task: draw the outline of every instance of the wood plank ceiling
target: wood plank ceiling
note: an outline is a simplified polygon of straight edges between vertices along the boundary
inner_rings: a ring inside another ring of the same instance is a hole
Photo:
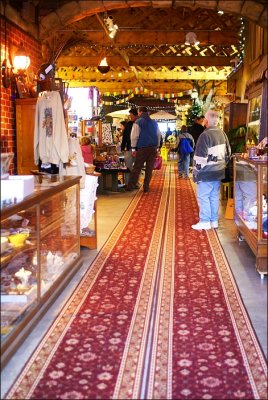
[[[102,91],[119,93],[140,88],[149,92],[166,93],[175,93],[188,91],[198,87],[207,93],[213,86],[219,95],[226,95],[226,78],[234,66],[234,60],[240,56],[242,50],[241,31],[241,20],[238,16],[227,14],[220,15],[213,10],[198,8],[177,7],[179,8],[130,8],[111,10],[108,14],[102,13],[86,17],[70,24],[66,27],[56,31],[50,41],[49,46],[55,53],[62,48],[56,63],[58,77],[70,83],[70,86],[80,86],[95,85]],[[119,29],[114,39],[109,38],[107,29],[103,19],[110,15]],[[186,32],[195,32],[201,44],[194,46],[184,45]],[[109,72],[104,75],[99,72],[97,67],[105,55],[111,68]]]
[[[245,21],[241,17],[238,10],[228,13],[218,14],[219,6],[226,2],[212,0],[208,3],[202,0],[134,1],[105,0],[99,1],[35,0],[36,13],[41,29],[41,41],[49,62],[55,62],[57,76],[67,82],[70,87],[97,86],[102,93],[141,93],[175,96],[189,94],[193,88],[197,88],[200,94],[207,95],[212,87],[218,96],[225,96],[227,92],[226,78],[243,55]],[[231,9],[248,7],[247,3],[255,4],[257,11],[267,6],[266,0],[244,0],[237,3],[228,2]],[[114,38],[110,38],[105,20],[109,15],[119,28]],[[200,42],[199,46],[185,45],[185,37],[188,32],[194,32]],[[97,67],[105,55],[111,70],[107,74],[101,74]],[[23,0],[8,0],[13,6],[22,9],[28,1]]]

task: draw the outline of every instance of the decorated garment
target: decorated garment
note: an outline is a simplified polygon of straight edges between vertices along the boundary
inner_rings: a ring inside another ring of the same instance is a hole
[[[37,166],[40,159],[43,164],[47,164],[50,163],[58,165],[61,163],[67,163],[69,159],[69,150],[67,134],[61,98],[59,92],[55,91],[48,92],[44,92],[37,100],[35,116],[34,141],[34,161]]]
[[[205,129],[198,139],[196,146],[194,157],[194,163],[193,174],[194,182],[198,182],[202,181],[206,182],[217,181],[221,180],[225,178],[225,172],[226,160],[228,159],[228,155],[231,154],[231,149],[227,137],[221,129],[215,126]]]
[[[92,219],[94,212],[94,204],[97,198],[96,193],[98,185],[98,176],[86,175],[85,180],[85,187],[80,190],[80,234],[82,235],[87,234],[87,229]]]

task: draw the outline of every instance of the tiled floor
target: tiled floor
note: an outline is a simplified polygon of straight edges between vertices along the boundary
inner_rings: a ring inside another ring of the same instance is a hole
[[[233,220],[225,220],[224,215],[226,204],[226,200],[221,203],[221,217],[218,231],[219,237],[235,278],[244,303],[264,353],[267,355],[267,275],[262,280],[255,269],[255,257],[246,243],[238,241],[237,236],[236,228]],[[53,321],[64,303],[69,297],[97,254],[97,250],[90,250],[82,248],[83,265],[65,289],[38,324],[9,362],[3,370],[1,376],[1,398],[2,398],[28,359],[43,335],[49,326]],[[99,195],[97,203],[98,211],[98,249],[100,249],[107,239],[130,202],[134,194],[133,192],[119,193],[114,193],[108,192],[104,195]]]

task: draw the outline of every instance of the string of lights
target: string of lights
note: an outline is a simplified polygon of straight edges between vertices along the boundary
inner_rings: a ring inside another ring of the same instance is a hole
[[[162,44],[154,45],[133,44],[123,45],[117,45],[117,48],[121,50],[131,49],[132,48],[136,49],[140,48],[149,49],[154,49],[155,47],[160,48],[173,46],[171,47],[177,49],[188,47],[183,43],[179,44],[163,43]],[[91,49],[102,48],[100,49],[106,50],[110,50],[114,49],[114,46],[112,45],[89,44],[88,44],[87,47]],[[212,46],[212,49],[216,47],[225,50],[231,49],[232,47],[231,45],[217,44],[217,46],[213,44],[211,44],[208,46]],[[208,45],[209,44],[207,44],[202,45],[207,49]],[[239,48],[241,44],[239,40]],[[201,43],[198,47],[202,47]]]
[[[228,74],[227,79],[234,75],[237,70],[239,69],[243,62],[244,55],[245,39],[245,24],[242,17],[241,19],[240,17],[241,24],[240,29],[238,34],[239,36],[239,44],[238,49],[239,55],[238,53],[237,59],[233,59],[236,61],[233,69],[229,75]]]
[[[134,97],[137,93],[130,91],[129,90],[129,94],[125,97],[120,97],[116,94],[112,94],[109,92],[101,93],[101,104],[107,106],[123,106],[121,105],[129,106],[133,107],[134,106],[138,107],[138,104],[134,104],[133,102],[129,102],[130,99]],[[181,92],[176,95],[172,93],[173,97],[169,94],[164,95],[155,93],[153,96],[155,99],[164,100],[168,103],[175,103],[179,100],[184,96],[188,94],[189,93],[185,94]],[[163,107],[162,105],[160,106],[152,107],[152,110],[159,109],[163,108],[172,110],[174,109],[174,105],[168,106],[163,103]],[[112,101],[104,100],[104,97],[107,97],[115,99]],[[151,97],[152,96],[152,92],[150,92]]]

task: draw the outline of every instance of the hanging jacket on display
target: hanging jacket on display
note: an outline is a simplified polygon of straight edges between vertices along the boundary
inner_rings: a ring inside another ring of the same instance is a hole
[[[59,92],[55,91],[51,91],[49,92],[43,92],[41,96],[37,100],[35,117],[34,140],[34,160],[36,165],[38,165],[40,159],[43,164],[51,163],[58,165],[61,163],[67,163],[69,159],[69,149],[66,129],[61,98]]]

